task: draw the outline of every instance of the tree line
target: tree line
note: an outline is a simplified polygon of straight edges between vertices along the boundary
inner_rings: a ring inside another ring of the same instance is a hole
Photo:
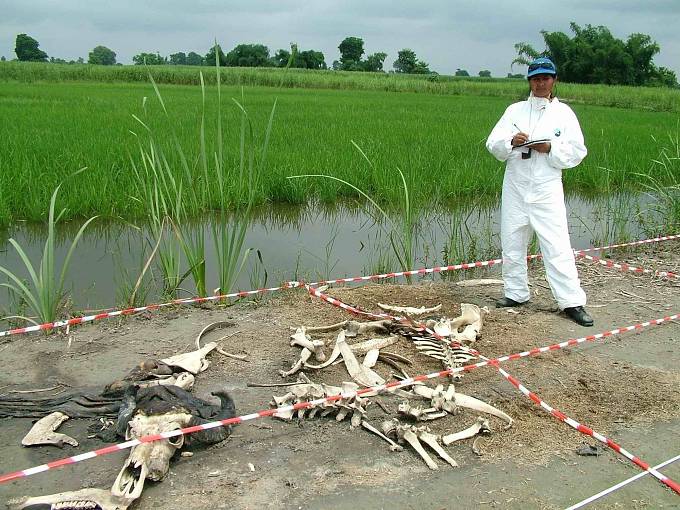
[[[557,66],[559,79],[566,82],[595,84],[678,87],[677,77],[673,71],[665,67],[655,65],[652,58],[660,52],[660,46],[648,35],[634,32],[624,41],[613,36],[607,27],[587,25],[582,27],[573,22],[569,25],[573,36],[560,32],[540,31],[546,47],[543,51],[538,51],[529,44],[522,42],[515,44],[518,55],[512,63],[526,64],[531,60],[540,56],[550,57]]]
[[[548,56],[557,64],[559,80],[576,83],[597,83],[618,85],[678,87],[677,77],[671,69],[653,64],[653,60],[661,48],[648,34],[632,33],[625,41],[614,37],[607,27],[587,25],[582,27],[572,22],[570,26],[573,36],[560,32],[540,31],[546,47],[540,52],[524,41],[514,45],[518,54],[511,64],[527,64],[538,56]],[[295,44],[291,44],[291,50],[279,49],[272,54],[267,46],[262,44],[239,44],[225,54],[219,45],[212,46],[204,56],[192,51],[187,53],[181,51],[165,56],[151,52],[141,52],[131,58],[136,65],[167,65],[216,66],[247,67],[288,67],[312,69],[327,69],[324,53],[312,49],[300,51]],[[331,63],[332,70],[375,72],[385,72],[384,65],[387,55],[384,51],[366,55],[363,38],[350,36],[343,39],[338,48],[341,57]],[[39,42],[25,33],[16,36],[16,54],[18,60],[60,63],[86,63],[82,57],[73,62],[49,56],[39,48]],[[425,61],[421,60],[412,49],[405,48],[399,51],[390,71],[397,73],[436,75]],[[108,47],[99,45],[88,54],[87,64],[116,65],[116,53]],[[467,70],[458,68],[453,75],[461,77],[471,76]],[[524,78],[524,73],[508,73],[508,78]],[[491,71],[480,70],[478,77],[491,77]]]

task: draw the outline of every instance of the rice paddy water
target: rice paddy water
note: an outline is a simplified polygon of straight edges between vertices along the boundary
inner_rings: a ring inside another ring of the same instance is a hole
[[[197,69],[152,68],[155,83],[139,78],[140,68],[104,69],[93,66],[28,65],[0,63],[0,117],[0,137],[5,145],[0,157],[0,224],[4,238],[14,237],[32,260],[37,260],[46,235],[39,223],[46,219],[53,190],[63,182],[56,207],[70,223],[56,230],[55,258],[61,260],[84,219],[99,215],[83,234],[71,263],[79,269],[65,285],[71,286],[72,311],[137,303],[164,297],[210,293],[216,287],[250,288],[268,279],[270,284],[292,279],[316,279],[494,257],[499,254],[497,205],[504,167],[485,152],[484,139],[506,106],[526,94],[526,83],[514,80],[465,80],[351,73],[221,69],[220,78],[227,85],[215,88],[215,73],[205,68],[205,85]],[[580,167],[564,172],[575,248],[677,229],[680,224],[677,208],[680,179],[678,148],[680,91],[560,84],[558,94],[568,99],[580,119],[590,153]],[[366,213],[366,202],[356,205],[357,188],[365,192],[386,213],[382,219]],[[13,292],[0,297],[10,315],[21,315],[26,303]],[[11,249],[0,252],[0,265],[20,274],[21,262]],[[397,244],[385,227],[388,220],[403,230]],[[303,174],[321,174],[332,178],[288,179]],[[89,169],[75,177],[68,177],[81,166]],[[244,256],[250,250],[259,250],[259,258]],[[161,264],[148,262],[158,252]],[[248,218],[257,203],[257,215]],[[241,265],[247,270],[237,277]]]

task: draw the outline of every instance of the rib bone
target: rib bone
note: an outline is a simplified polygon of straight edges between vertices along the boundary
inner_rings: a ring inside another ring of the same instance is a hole
[[[348,372],[352,378],[360,384],[367,387],[384,384],[385,380],[375,372],[369,368],[359,364],[345,340],[345,334],[344,330],[340,332],[336,341],[336,345],[338,345]]]

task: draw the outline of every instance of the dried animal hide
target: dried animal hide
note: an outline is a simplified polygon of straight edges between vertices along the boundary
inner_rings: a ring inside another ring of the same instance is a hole
[[[87,488],[76,491],[70,491],[46,496],[22,498],[21,500],[8,501],[8,505],[10,509],[21,510],[46,510],[50,509],[69,510],[126,510],[134,500],[113,496],[110,491],[101,489]]]
[[[60,412],[72,418],[83,418],[116,417],[121,404],[121,396],[111,397],[100,395],[101,388],[98,389],[84,389],[70,390],[51,397],[22,396],[0,397],[0,418],[8,417],[27,418],[41,418],[53,412]]]
[[[59,412],[54,412],[36,422],[26,436],[22,440],[22,446],[49,445],[54,445],[62,448],[64,444],[68,444],[72,446],[78,446],[78,441],[69,436],[61,433],[57,433],[56,430],[62,423],[69,419],[69,416]]]
[[[153,434],[159,434],[187,427],[235,417],[235,409],[232,398],[224,391],[213,392],[221,401],[219,406],[195,397],[186,391],[174,386],[155,386],[136,390],[130,389],[121,408],[117,427],[119,431],[124,430],[127,440]],[[140,496],[146,478],[156,481],[161,480],[168,472],[170,458],[186,443],[194,442],[211,444],[219,442],[227,438],[231,432],[231,427],[227,426],[196,432],[186,437],[180,435],[157,441],[141,444],[134,447],[115,481],[112,492],[115,496],[134,499]]]

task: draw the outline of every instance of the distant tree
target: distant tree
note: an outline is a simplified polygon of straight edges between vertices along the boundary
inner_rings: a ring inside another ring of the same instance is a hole
[[[607,27],[587,25],[583,27],[571,22],[570,27],[573,37],[561,32],[541,31],[546,48],[540,52],[527,43],[518,43],[514,45],[518,55],[512,62],[525,65],[538,56],[549,56],[556,64],[560,78],[564,81],[580,83],[596,83],[634,85],[642,85],[666,83],[670,86],[677,86],[677,80],[653,63],[653,58],[660,50],[659,45],[646,34],[635,33],[628,36],[626,41],[614,37]]]
[[[38,41],[26,34],[18,34],[16,38],[15,52],[19,61],[24,61],[47,62],[48,56],[44,51],[40,50]]]
[[[361,58],[364,53],[364,40],[358,37],[346,37],[338,46],[341,56],[339,63],[340,63],[340,69],[352,71],[355,70],[362,70],[361,62]]]
[[[114,65],[116,62],[116,53],[110,49],[104,46],[99,45],[95,47],[89,54],[88,59],[88,64],[107,65]]]
[[[488,70],[482,70],[478,72],[479,77],[491,77],[491,72]]]
[[[515,74],[511,73],[507,73],[507,78],[519,78],[524,79],[525,77],[525,75],[520,73]]]
[[[169,57],[169,64],[174,65],[186,65],[187,63],[187,55],[183,52],[176,52],[178,53],[170,54]]]
[[[461,69],[457,69],[454,75],[460,77],[468,77],[470,76],[467,70]]]
[[[64,59],[60,58],[50,57],[49,62],[55,64],[65,64],[68,62]]]
[[[386,58],[387,54],[383,52],[379,52],[369,55],[368,55],[363,65],[364,70],[370,72],[384,72],[383,65]]]
[[[410,49],[406,48],[399,51],[397,59],[393,64],[393,66],[398,73],[419,74],[429,74],[431,72],[427,63],[418,59],[415,52]]]
[[[269,50],[267,46],[260,44],[239,44],[226,55],[226,62],[228,66],[249,67],[265,67],[270,65]]]
[[[78,57],[77,61],[75,62],[79,64],[84,64],[85,62],[83,57]]]
[[[204,57],[192,51],[187,55],[186,60],[186,65],[199,66],[204,65],[205,61]],[[213,58],[213,66],[214,64],[214,56]]]
[[[133,56],[132,59],[134,65],[163,65],[167,64],[167,58],[163,57],[158,53],[143,52]]]
[[[302,67],[309,69],[327,69],[324,55],[322,52],[313,50],[307,50],[299,53],[299,58],[305,66]]]
[[[219,62],[219,66],[227,66],[227,62],[226,57],[219,45],[211,47],[205,57],[204,61],[205,65],[212,66],[216,66],[216,59],[215,52],[217,48]]]
[[[6,60],[5,56],[4,55],[0,57],[0,61],[5,62]]]

